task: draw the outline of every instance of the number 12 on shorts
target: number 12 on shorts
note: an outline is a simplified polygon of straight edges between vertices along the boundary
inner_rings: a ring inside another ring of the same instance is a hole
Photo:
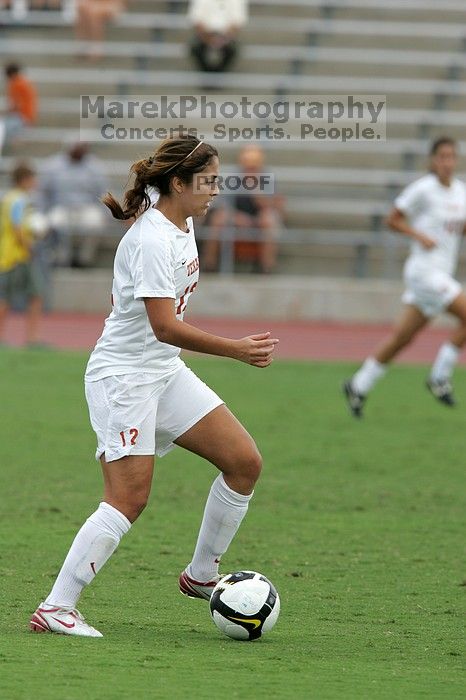
[[[135,445],[139,433],[138,429],[134,428],[132,428],[127,431],[126,432],[129,433],[129,444],[131,445]],[[120,431],[120,435],[122,442],[123,447],[126,447],[127,443],[127,438],[126,438],[125,431]]]

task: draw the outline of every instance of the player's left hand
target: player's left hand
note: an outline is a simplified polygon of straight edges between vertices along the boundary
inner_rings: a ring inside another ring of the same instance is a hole
[[[263,368],[269,366],[273,360],[272,355],[279,340],[275,338],[271,338],[271,333],[267,332],[248,336],[238,341],[240,348],[238,359],[254,366]]]

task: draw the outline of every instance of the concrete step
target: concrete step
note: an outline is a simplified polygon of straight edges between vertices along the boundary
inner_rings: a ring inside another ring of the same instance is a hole
[[[312,244],[312,231],[310,231],[310,243],[297,246],[282,241],[279,246],[279,254],[278,271],[283,274],[318,276],[324,274],[330,277],[347,278],[358,277],[361,273],[361,251],[354,246],[342,244],[338,246]],[[390,259],[388,265],[386,249],[374,240],[373,245],[363,253],[364,257],[363,269],[365,278],[380,279],[386,278],[389,271],[391,278],[401,279],[404,260],[403,252],[397,250],[394,259]]]
[[[305,227],[310,228],[324,228],[331,229],[340,227],[346,225],[349,231],[356,229],[365,228],[370,231],[371,221],[369,216],[363,214],[359,215],[355,214],[349,215],[338,215],[334,214],[330,211],[326,214],[320,214],[316,213],[311,215],[289,210],[286,216],[286,226],[301,228]]]
[[[352,35],[345,35],[344,38],[336,34],[331,35],[329,34],[317,40],[317,45],[339,48],[343,45],[348,48],[358,49],[362,48],[383,50],[390,49],[428,51],[431,49],[434,51],[461,51],[461,38],[451,38],[439,36],[434,39],[430,37],[384,36],[375,35],[375,36],[366,35],[362,36]]]
[[[333,19],[349,20],[353,21],[362,20],[393,21],[401,21],[421,23],[425,22],[434,23],[448,22],[449,23],[464,23],[464,12],[459,9],[455,10],[442,10],[442,3],[438,2],[436,9],[423,9],[421,4],[415,9],[409,9],[401,3],[395,4],[391,9],[390,4],[380,3],[372,7],[359,7],[337,8],[332,14]]]
[[[75,68],[80,65],[84,71],[94,68],[104,69],[140,70],[142,60],[144,62],[143,69],[146,73],[153,73],[155,77],[159,70],[167,71],[172,70],[190,72],[198,68],[190,55],[188,46],[183,46],[179,56],[173,57],[146,57],[142,55],[136,56],[105,56],[96,63],[89,62],[87,58],[72,54],[56,56],[53,60],[56,67],[65,68]],[[255,72],[262,72],[266,74],[289,74],[291,67],[291,62],[282,58],[274,59],[267,58],[254,60],[242,57],[240,52],[233,66],[233,71],[247,73],[253,68]],[[29,54],[26,49],[22,54],[22,60],[26,66],[51,68],[52,58],[48,55],[39,55],[35,52]],[[325,65],[320,69],[325,73]]]
[[[299,142],[289,142],[294,148],[276,148],[273,144],[265,145],[268,155],[268,166],[273,170],[273,165],[302,166],[345,168],[349,167],[372,168],[377,161],[387,170],[403,170],[403,151],[390,149],[389,142],[375,144],[363,144],[358,142],[353,144],[331,144],[332,150],[324,149],[322,144],[303,145]],[[39,140],[34,136],[35,132],[26,132],[22,141],[18,141],[14,152],[19,155],[41,156],[53,152],[54,147],[67,141],[73,134],[77,134],[77,129],[65,130],[51,128],[47,133],[47,140]],[[92,143],[93,151],[108,159],[124,160],[130,163],[151,151],[155,146],[150,142],[120,141],[109,140],[108,144],[100,141]],[[234,162],[237,158],[242,144],[215,143],[211,141],[217,148],[221,158],[225,156],[228,162]],[[413,150],[414,168],[422,169],[425,156],[422,152],[417,156]],[[460,167],[466,169],[464,156],[460,161]]]
[[[372,77],[375,71],[378,76],[386,78],[421,78],[443,80],[448,79],[448,70],[443,66],[434,67],[430,65],[424,66],[419,64],[405,65],[407,64],[395,65],[388,64],[375,66],[368,61],[364,64],[360,62],[354,63],[349,60],[343,59],[332,62],[328,61],[322,62],[318,60],[301,64],[301,68],[300,72],[305,75],[340,75]],[[459,79],[464,79],[465,75],[459,75]]]

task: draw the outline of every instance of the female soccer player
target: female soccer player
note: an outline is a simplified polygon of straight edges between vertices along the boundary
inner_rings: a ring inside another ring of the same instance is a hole
[[[368,393],[385,373],[389,362],[402,350],[433,317],[446,310],[458,319],[460,325],[452,334],[449,341],[443,344],[439,350],[426,384],[433,396],[448,406],[456,405],[450,380],[461,350],[466,342],[466,296],[459,283],[452,276],[456,267],[461,237],[465,231],[466,213],[466,188],[463,182],[454,177],[457,161],[457,150],[455,141],[445,136],[435,141],[431,148],[431,172],[409,185],[395,200],[395,206],[388,218],[388,225],[394,230],[412,239],[411,251],[404,268],[404,278],[406,289],[402,299],[405,304],[403,313],[391,336],[372,356],[367,358],[362,366],[343,386],[344,391],[350,410],[355,417],[361,417],[364,403]]]
[[[218,189],[217,183],[219,162],[215,148],[193,137],[179,137],[163,141],[153,156],[135,163],[130,170],[135,176],[134,187],[126,192],[124,208],[109,194],[103,200],[117,219],[136,219],[119,244],[114,262],[113,309],[86,367],[85,386],[91,422],[97,436],[96,458],[101,460],[104,483],[103,501],[78,532],[50,593],[31,618],[32,631],[99,637],[103,635],[85,622],[76,607],[82,589],[92,581],[146,505],[151,486],[155,455],[164,456],[176,444],[203,457],[220,469],[208,497],[193,558],[178,580],[181,592],[191,597],[208,599],[218,579],[218,565],[245,516],[261,466],[261,457],[252,438],[217,396],[179,359],[180,348],[236,359],[260,368],[270,365],[277,340],[265,332],[236,340],[211,335],[183,322],[185,308],[198,283],[199,264],[191,216],[204,216]],[[155,204],[148,193],[153,187],[160,195]]]

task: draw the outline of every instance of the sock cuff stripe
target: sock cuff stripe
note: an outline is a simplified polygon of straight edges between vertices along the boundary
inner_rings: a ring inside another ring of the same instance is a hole
[[[100,510],[109,515],[115,520],[117,521],[123,531],[123,535],[130,529],[131,523],[122,512],[105,502],[100,502],[97,512]]]
[[[247,504],[250,500],[254,494],[254,491],[248,495],[241,494],[231,489],[227,484],[222,473],[217,478],[214,483],[214,487],[217,487],[222,495],[234,504]]]

